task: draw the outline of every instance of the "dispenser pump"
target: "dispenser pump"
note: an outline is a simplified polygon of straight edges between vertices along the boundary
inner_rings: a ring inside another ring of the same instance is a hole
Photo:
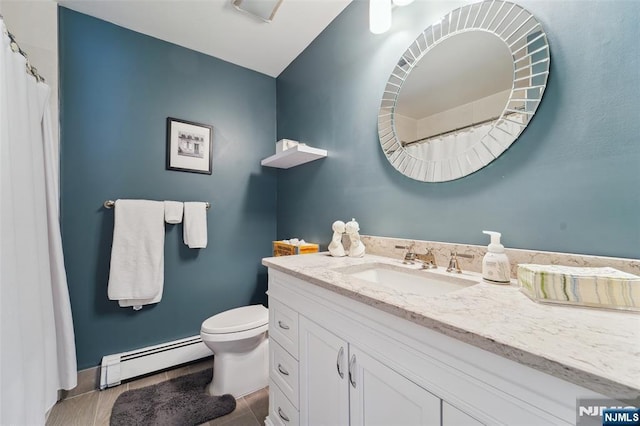
[[[488,251],[494,253],[504,253],[504,246],[500,243],[501,233],[492,231],[488,231],[484,230],[485,231],[481,231],[485,234],[490,235],[491,239],[491,243],[488,246]]]
[[[505,252],[504,246],[500,243],[501,233],[492,231],[482,231],[491,237],[491,242],[488,246],[488,250],[483,259],[482,270],[482,275],[485,280],[492,283],[501,284],[508,284],[510,281],[510,263]]]

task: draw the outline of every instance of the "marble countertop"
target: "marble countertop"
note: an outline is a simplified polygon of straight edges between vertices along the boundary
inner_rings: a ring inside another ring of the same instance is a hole
[[[343,272],[368,263],[378,263],[418,270],[418,266],[404,266],[399,260],[367,254],[362,258],[332,258],[327,252],[297,256],[263,258],[263,265],[285,273],[418,324],[483,349],[594,391],[609,397],[640,401],[640,315],[628,312],[542,304],[534,302],[521,292],[513,280],[511,285],[498,285],[482,282],[480,274],[469,272],[457,276],[478,281],[478,284],[438,296],[423,296],[405,293],[351,276]],[[420,272],[451,275],[440,269]]]

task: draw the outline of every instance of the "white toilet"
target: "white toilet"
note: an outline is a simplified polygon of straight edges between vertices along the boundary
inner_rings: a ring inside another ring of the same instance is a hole
[[[268,309],[261,305],[252,305],[229,310],[210,317],[203,322],[200,335],[205,344],[214,352],[213,381],[207,386],[207,392],[211,395],[231,394],[237,398],[266,387],[268,383]]]

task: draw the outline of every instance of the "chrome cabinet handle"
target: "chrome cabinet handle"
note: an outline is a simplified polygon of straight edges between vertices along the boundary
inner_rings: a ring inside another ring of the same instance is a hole
[[[349,363],[349,380],[354,389],[355,388],[356,388],[355,376],[355,372],[354,367],[355,369],[356,358],[355,353],[354,356],[353,354]]]
[[[280,407],[278,407],[278,414],[280,418],[286,422],[290,422],[290,420],[284,413]]]
[[[341,379],[344,378],[344,374],[341,368],[342,360],[344,353],[344,347],[341,347],[338,353],[336,363],[337,370],[339,375]]]
[[[279,363],[277,367],[279,371],[279,372],[284,375],[287,376],[289,375],[289,372],[280,364]]]
[[[291,328],[288,325],[279,320],[278,323],[279,327],[285,330],[289,330]]]

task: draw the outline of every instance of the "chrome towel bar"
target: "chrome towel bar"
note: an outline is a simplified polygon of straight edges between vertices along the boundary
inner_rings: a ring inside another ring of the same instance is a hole
[[[113,200],[106,200],[103,204],[104,207],[108,209],[112,209],[115,205],[115,201]],[[206,209],[210,209],[211,206],[209,202],[206,202]]]

